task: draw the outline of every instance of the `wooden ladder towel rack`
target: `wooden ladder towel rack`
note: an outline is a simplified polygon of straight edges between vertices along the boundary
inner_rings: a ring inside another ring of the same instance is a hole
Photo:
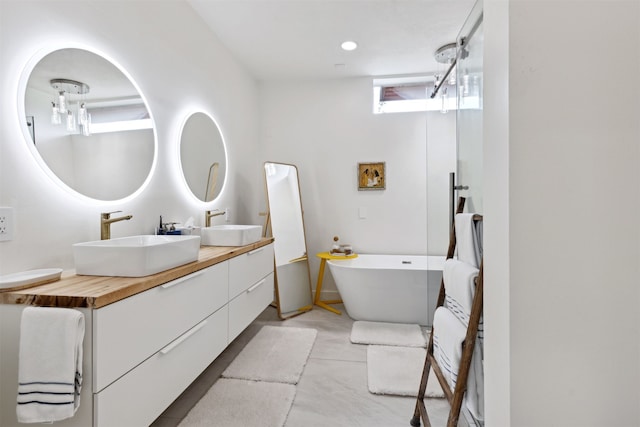
[[[433,337],[434,333],[432,328],[427,349],[427,353],[418,393],[416,405],[413,417],[410,422],[411,426],[418,427],[422,421],[425,427],[431,427],[424,400],[425,393],[431,367],[450,405],[450,410],[447,422],[447,427],[457,427],[464,396],[467,388],[467,380],[469,373],[479,325],[482,314],[483,300],[483,263],[481,259],[478,275],[476,279],[476,287],[471,309],[469,321],[465,337],[455,389],[451,389],[433,353],[434,349]],[[455,223],[450,229],[450,240],[446,259],[454,258],[456,246]],[[444,277],[441,282],[436,308],[444,305],[446,295]],[[459,197],[456,213],[462,213],[464,209],[465,197]],[[479,215],[473,215],[473,221],[482,221],[483,217]]]

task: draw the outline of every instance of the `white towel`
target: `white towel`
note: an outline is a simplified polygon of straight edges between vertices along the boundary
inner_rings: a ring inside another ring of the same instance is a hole
[[[475,419],[484,424],[484,383],[483,360],[483,347],[480,340],[476,339],[473,356],[472,359],[467,384],[467,392],[465,396],[465,404]]]
[[[73,417],[79,406],[82,381],[82,347],[85,327],[84,316],[80,311],[72,309],[45,307],[28,307],[23,310],[21,321],[19,353],[18,391],[16,412],[18,421],[22,423],[30,423],[53,422]]]
[[[444,264],[443,269],[443,277],[446,293],[446,304],[448,309],[456,315],[466,328],[468,324],[476,286],[475,279],[478,277],[479,269],[465,262],[453,259],[447,259]]]
[[[453,392],[456,386],[462,354],[462,345],[466,337],[466,328],[456,316],[445,307],[438,307],[434,313],[433,330],[434,355]],[[482,347],[478,339],[476,341],[467,380],[467,390],[464,397],[464,403],[476,420],[483,421],[484,411],[484,401],[483,360]]]
[[[445,262],[443,269],[443,276],[446,292],[446,306],[463,324],[467,328],[476,287],[475,280],[479,273],[478,269],[464,262],[448,258]],[[471,367],[467,384],[466,404],[470,411],[477,420],[483,420],[483,411],[484,405],[483,392],[484,388],[482,363],[483,357],[483,320],[481,316],[478,326],[478,330]]]
[[[471,308],[476,289],[475,280],[479,273],[478,269],[464,262],[453,259],[447,259],[443,267],[443,278],[446,290],[446,305],[463,323],[466,327],[468,325]],[[484,334],[483,317],[481,316],[478,327],[478,333],[477,337],[481,345],[483,345]]]
[[[451,389],[455,389],[459,370],[462,353],[462,344],[466,335],[466,328],[454,314],[445,307],[438,307],[434,313],[433,330],[433,353]]]
[[[455,222],[456,244],[458,259],[471,265],[478,268],[482,257],[482,222],[473,220],[474,213],[461,213],[455,215]]]

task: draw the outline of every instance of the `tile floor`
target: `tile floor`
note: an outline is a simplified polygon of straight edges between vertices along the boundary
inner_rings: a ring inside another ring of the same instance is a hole
[[[407,427],[414,411],[416,398],[373,395],[367,389],[366,345],[351,344],[349,339],[353,321],[344,312],[344,307],[336,305],[344,313],[339,316],[318,307],[307,313],[284,321],[278,320],[275,308],[269,307],[236,339],[152,425],[152,427],[175,427],[219,377],[229,364],[259,330],[264,325],[304,327],[318,329],[317,338],[297,388],[296,398],[290,411],[285,427],[343,427],[363,426],[374,427]],[[431,424],[435,427],[446,425],[449,406],[445,399],[426,399]],[[462,416],[459,425],[466,425]]]

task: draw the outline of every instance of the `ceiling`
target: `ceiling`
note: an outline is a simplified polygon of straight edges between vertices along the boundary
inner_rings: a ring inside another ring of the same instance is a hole
[[[441,69],[433,55],[440,46],[455,42],[458,33],[476,0],[186,0],[241,63],[259,80],[327,79],[368,76],[378,77],[432,73]],[[344,40],[355,40],[359,46],[355,51],[348,52],[341,50],[340,45]]]
[[[83,49],[69,48],[57,50],[43,57],[33,69],[29,77],[28,87],[46,93],[51,93],[52,99],[55,92],[50,83],[51,79],[62,79],[73,80],[84,83],[89,86],[89,92],[82,98],[88,101],[134,98],[140,99],[138,91],[126,76],[108,60],[97,54]],[[71,96],[74,101],[81,99],[79,95]]]

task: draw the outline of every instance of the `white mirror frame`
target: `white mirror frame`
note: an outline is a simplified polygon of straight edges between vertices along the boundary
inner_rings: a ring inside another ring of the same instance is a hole
[[[26,91],[30,76],[37,65],[44,57],[56,51],[66,49],[80,49],[90,52],[103,58],[109,62],[127,77],[139,94],[147,108],[152,123],[153,139],[153,158],[149,172],[140,187],[127,196],[114,200],[101,200],[87,196],[72,188],[63,181],[54,173],[41,156],[33,142],[30,132],[24,120],[20,121],[19,126],[24,137],[24,141],[41,171],[59,187],[75,197],[91,204],[104,206],[119,205],[135,198],[147,187],[154,174],[157,165],[158,147],[157,131],[154,118],[147,101],[139,86],[129,73],[116,61],[110,56],[92,47],[72,42],[60,42],[40,49],[24,64],[18,85],[16,94],[18,117],[23,120],[26,116],[25,98]]]

